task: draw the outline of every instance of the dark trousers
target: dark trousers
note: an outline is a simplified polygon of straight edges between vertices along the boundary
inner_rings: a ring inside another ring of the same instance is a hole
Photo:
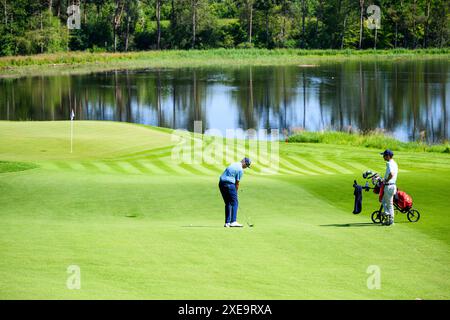
[[[237,192],[235,184],[219,181],[219,188],[223,198],[225,205],[225,223],[231,223],[237,221],[238,199]]]

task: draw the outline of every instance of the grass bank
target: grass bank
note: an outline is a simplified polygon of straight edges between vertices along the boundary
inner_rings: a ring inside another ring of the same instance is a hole
[[[279,49],[272,50],[264,49],[226,49],[192,50],[151,51],[120,53],[69,52],[65,53],[44,54],[28,56],[0,57],[0,77],[15,77],[27,75],[82,73],[120,69],[159,68],[197,67],[218,66],[277,65],[311,64],[320,62],[337,61],[352,59],[407,59],[448,57],[450,51],[447,47],[443,49],[431,49],[409,50],[404,49],[388,50],[321,50]]]
[[[193,163],[175,163],[171,157],[172,143],[169,132],[132,124],[89,121],[76,121],[74,125],[74,149],[70,154],[70,122],[0,122],[0,165],[6,168],[0,175],[0,299],[417,299],[450,299],[450,217],[448,213],[448,191],[450,187],[450,162],[447,155],[400,151],[395,154],[400,167],[398,184],[414,198],[414,206],[422,212],[419,223],[409,223],[403,214],[397,214],[395,226],[387,228],[370,223],[370,213],[380,206],[373,193],[364,193],[363,213],[353,216],[353,179],[360,177],[363,170],[384,171],[385,165],[376,149],[318,143],[280,143],[279,171],[261,175],[262,164],[254,156],[253,168],[245,171],[240,187],[238,220],[245,222],[244,214],[255,224],[254,228],[223,228],[223,203],[217,186],[218,178],[224,168],[223,164]],[[81,290],[69,290],[66,285],[69,265],[78,265],[81,271]],[[382,273],[380,291],[367,288],[368,269],[372,265],[378,265]],[[37,164],[34,169],[15,171],[14,162]],[[237,149],[238,158],[247,152]]]
[[[317,132],[309,132],[305,131],[293,135],[288,138],[288,142],[297,143],[315,143],[339,145],[343,145],[363,147],[369,148],[384,149],[388,148],[395,151],[411,151],[434,152],[450,154],[450,145],[448,141],[441,144],[428,144],[424,142],[402,142],[392,137],[382,133],[372,132],[364,134],[357,134],[333,131]]]

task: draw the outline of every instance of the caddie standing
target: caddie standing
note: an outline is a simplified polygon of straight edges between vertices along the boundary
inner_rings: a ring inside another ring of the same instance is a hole
[[[384,192],[382,200],[384,211],[388,218],[384,220],[383,224],[388,226],[394,224],[394,211],[393,198],[397,191],[396,183],[398,174],[398,166],[393,157],[394,155],[392,151],[388,149],[381,153],[381,154],[386,162],[386,170],[384,178]]]

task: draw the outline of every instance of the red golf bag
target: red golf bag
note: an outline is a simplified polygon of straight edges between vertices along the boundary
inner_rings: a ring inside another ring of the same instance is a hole
[[[394,195],[394,200],[400,209],[405,210],[413,207],[413,200],[411,196],[406,193],[406,192],[398,190],[395,196]]]

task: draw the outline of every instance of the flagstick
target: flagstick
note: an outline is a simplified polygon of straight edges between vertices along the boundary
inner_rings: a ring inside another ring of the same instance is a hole
[[[73,118],[71,121],[71,149],[70,153],[74,152],[73,151]]]
[[[70,153],[74,152],[73,151],[73,122],[75,115],[73,109],[71,109],[70,117],[71,125],[71,149]]]

